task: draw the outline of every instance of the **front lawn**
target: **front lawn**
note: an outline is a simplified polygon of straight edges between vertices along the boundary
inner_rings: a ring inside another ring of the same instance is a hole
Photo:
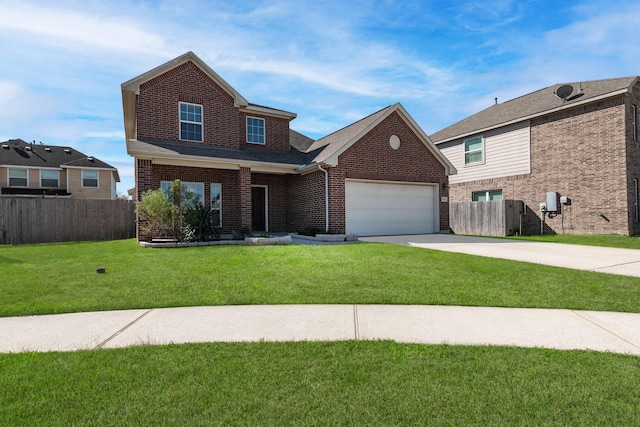
[[[350,341],[326,343],[267,343],[197,344],[44,354],[30,353],[0,355],[0,425],[119,425],[221,425],[460,425],[587,425],[640,426],[640,357],[590,352],[492,347],[436,346],[375,342]]]
[[[161,249],[141,248],[134,239],[119,241],[9,246],[0,246],[0,316],[159,307],[244,304],[418,304],[556,308],[632,312],[640,312],[640,279],[636,278],[574,270],[387,244],[368,243],[328,246],[221,246]],[[97,267],[105,267],[107,274],[96,274]]]

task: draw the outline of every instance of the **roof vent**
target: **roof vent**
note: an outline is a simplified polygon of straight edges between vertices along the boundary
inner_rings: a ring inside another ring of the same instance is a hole
[[[25,150],[29,151],[33,151],[32,150],[31,146],[27,146],[26,145]]]
[[[49,152],[53,151],[51,149],[51,147],[45,147],[45,151]]]
[[[7,144],[3,144],[2,147],[4,149],[9,149],[9,145]]]
[[[65,147],[64,152],[69,154],[70,152],[71,154],[71,149],[67,148],[66,149]]]
[[[95,159],[91,156],[90,156],[86,158],[88,159],[86,160],[93,162],[94,160]]]

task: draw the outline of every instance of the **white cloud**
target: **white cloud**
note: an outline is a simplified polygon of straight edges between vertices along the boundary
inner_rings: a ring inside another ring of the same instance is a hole
[[[63,9],[17,2],[10,3],[0,3],[0,29],[14,32],[29,33],[46,40],[51,37],[71,43],[99,48],[148,54],[152,52],[166,54],[167,47],[164,38],[156,34],[142,30],[140,24],[123,16],[103,17],[99,15],[67,9]]]

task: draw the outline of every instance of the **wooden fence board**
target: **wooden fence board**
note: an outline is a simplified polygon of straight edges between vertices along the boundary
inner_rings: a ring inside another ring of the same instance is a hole
[[[520,223],[524,205],[522,201],[510,200],[503,200],[501,201],[475,202],[454,202],[450,203],[450,228],[455,234],[466,235],[493,236],[504,236],[517,234],[521,233]]]
[[[136,231],[135,222],[135,202],[126,200],[91,200],[69,199],[37,199],[0,198],[0,244],[48,243],[53,242],[107,240],[131,238],[135,236]]]

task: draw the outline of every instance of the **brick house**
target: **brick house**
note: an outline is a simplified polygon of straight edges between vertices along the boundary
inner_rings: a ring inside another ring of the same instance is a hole
[[[247,227],[255,231],[292,232],[311,227],[363,235],[438,232],[448,229],[448,209],[447,192],[448,175],[456,171],[400,104],[391,105],[317,141],[291,130],[289,126],[297,114],[250,103],[191,51],[122,84],[122,92],[127,152],[135,158],[136,200],[147,190],[165,187],[178,178],[200,197],[205,206],[211,206],[225,234]],[[149,238],[138,229],[139,240]]]
[[[120,181],[117,169],[110,165],[94,157],[85,154],[67,146],[58,146],[29,143],[19,139],[13,139],[0,143],[0,197],[5,198],[31,197],[48,198],[101,199],[117,199],[116,183]]]
[[[451,202],[511,199],[524,201],[523,234],[539,234],[542,226],[545,233],[602,234],[640,235],[638,182],[640,178],[640,77],[629,77],[555,85],[491,107],[433,134],[431,138],[459,172],[450,178],[450,198]],[[557,212],[541,212],[540,203],[547,203],[547,193],[551,193],[551,204],[557,203]]]

